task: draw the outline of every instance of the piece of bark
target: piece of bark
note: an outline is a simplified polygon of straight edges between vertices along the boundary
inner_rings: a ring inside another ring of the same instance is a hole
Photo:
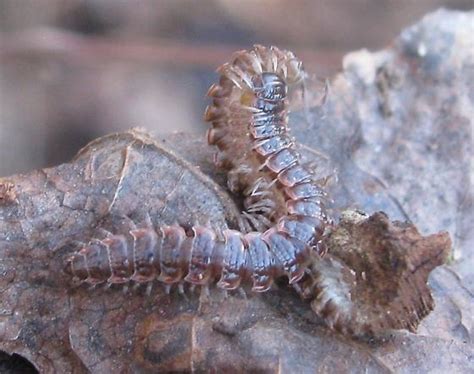
[[[188,163],[159,147],[141,133],[132,132],[101,139],[89,146],[70,164],[8,179],[15,185],[16,201],[0,207],[0,335],[1,349],[9,353],[15,352],[27,358],[42,372],[109,372],[113,370],[128,372],[155,372],[161,370],[201,371],[229,369],[229,363],[235,370],[288,371],[309,372],[322,371],[368,371],[451,370],[468,371],[473,369],[473,350],[470,341],[471,331],[467,315],[472,308],[472,294],[461,294],[461,282],[451,279],[449,294],[462,317],[456,327],[448,323],[453,313],[442,313],[435,322],[446,324],[448,331],[439,337],[431,331],[425,336],[397,332],[386,341],[377,341],[372,345],[338,336],[325,328],[306,303],[284,286],[261,297],[254,296],[247,300],[236,297],[214,302],[210,305],[200,304],[197,296],[189,295],[189,301],[172,294],[169,298],[158,288],[149,298],[139,291],[123,295],[119,289],[105,290],[70,289],[62,270],[64,258],[74,250],[73,239],[86,240],[93,236],[97,225],[113,229],[120,224],[122,214],[139,221],[147,213],[158,222],[192,225],[194,220],[210,219],[214,225],[237,227],[238,209],[223,191]],[[347,126],[349,133],[340,131],[340,138],[328,137],[323,146],[334,140],[331,156],[339,156],[341,168],[341,188],[333,194],[340,203],[357,201],[360,208],[378,211],[383,203],[395,217],[403,211],[390,193],[366,173],[352,174],[350,169],[359,170],[354,161],[354,128]],[[345,112],[329,111],[323,123],[325,129],[332,123],[340,130],[345,118],[353,118]],[[458,14],[437,13],[417,27],[437,27],[451,17],[465,17]],[[293,131],[296,137],[305,136],[307,142],[317,144],[314,135],[319,129],[296,127]],[[438,296],[447,298],[446,277],[437,277]],[[177,194],[163,196],[160,188],[154,189],[155,182],[170,191],[166,183],[172,182]],[[364,101],[372,99],[348,90],[347,94]],[[186,150],[189,138],[181,137],[179,147]],[[152,175],[137,173],[150,165]],[[464,326],[468,334],[459,335],[459,326]],[[393,59],[405,52],[393,49]],[[333,95],[329,107],[339,99]],[[451,32],[457,28],[451,22]],[[364,91],[367,87],[354,85]]]
[[[380,335],[391,330],[404,329],[415,332],[421,320],[432,311],[434,304],[427,282],[428,277],[432,270],[445,262],[450,253],[451,243],[449,236],[446,232],[423,237],[412,224],[397,222],[390,222],[387,216],[380,212],[369,217],[355,211],[344,211],[339,224],[328,237],[325,244],[330,252],[320,261],[315,261],[311,268],[314,280],[309,281],[305,291],[317,297],[311,304],[314,311],[323,316],[328,325],[359,335]]]

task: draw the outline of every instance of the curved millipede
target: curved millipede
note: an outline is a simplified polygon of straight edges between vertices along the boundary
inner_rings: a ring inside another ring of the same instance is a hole
[[[236,52],[231,62],[217,68],[221,76],[219,83],[212,85],[208,92],[213,101],[206,110],[205,119],[213,124],[207,135],[209,143],[218,147],[219,151],[216,155],[216,162],[218,166],[228,169],[228,184],[231,191],[244,193],[244,214],[253,230],[261,231],[272,226],[281,216],[290,215],[319,217],[322,222],[328,221],[326,210],[322,201],[327,196],[316,180],[311,167],[301,163],[301,158],[295,147],[288,128],[288,88],[297,85],[303,81],[305,76],[301,63],[290,51],[282,51],[274,47],[267,48],[257,45],[252,50]]]
[[[287,275],[291,284],[298,282],[303,276],[311,256],[323,252],[320,243],[328,222],[324,201],[326,194],[314,177],[310,168],[301,163],[301,159],[288,132],[288,86],[301,81],[305,77],[301,65],[292,53],[272,47],[254,46],[253,50],[236,53],[231,63],[224,64],[218,70],[221,74],[219,84],[213,85],[207,94],[214,100],[206,111],[205,119],[213,124],[208,134],[209,143],[217,145],[219,151],[216,160],[219,165],[228,169],[228,184],[233,192],[243,192],[246,197],[245,214],[250,226],[259,231],[243,233],[229,229],[221,233],[205,226],[193,226],[189,231],[178,225],[154,228],[149,222],[144,228],[132,228],[127,235],[110,235],[102,240],[95,239],[69,258],[66,269],[78,281],[94,285],[99,283],[118,284],[134,281],[140,283],[150,283],[156,279],[167,285],[187,283],[206,286],[216,281],[219,288],[230,290],[238,288],[243,281],[252,280],[252,290],[259,292],[268,291],[276,277]]]

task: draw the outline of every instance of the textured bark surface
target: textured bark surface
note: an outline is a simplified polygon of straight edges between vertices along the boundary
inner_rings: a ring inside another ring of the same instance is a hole
[[[427,285],[428,276],[434,268],[443,264],[449,255],[451,247],[449,235],[445,232],[423,237],[412,224],[391,221],[381,211],[369,217],[357,211],[344,211],[339,224],[327,238],[325,244],[329,252],[321,261],[314,261],[311,269],[315,279],[307,282],[306,291],[318,297],[310,304],[314,311],[323,318],[329,326],[341,326],[343,330],[360,335],[380,335],[392,329],[406,329],[415,333],[422,318],[429,314],[433,308],[433,300]]]
[[[345,57],[345,72],[332,79],[326,104],[313,106],[309,96],[305,112],[295,115],[292,122],[293,135],[303,144],[305,158],[314,158],[314,148],[330,156],[338,178],[332,192],[337,210],[355,206],[367,212],[384,211],[393,219],[412,220],[424,235],[447,229],[453,238],[455,255],[449,264],[435,270],[429,280],[437,308],[419,326],[418,333],[396,332],[374,341],[358,341],[330,332],[312,311],[309,305],[283,284],[276,290],[246,299],[234,295],[224,300],[218,291],[213,292],[212,303],[203,303],[196,294],[185,299],[175,294],[168,296],[158,287],[147,297],[141,289],[124,294],[118,289],[71,289],[62,270],[65,257],[78,247],[73,240],[86,241],[101,227],[119,231],[123,215],[140,222],[148,213],[155,223],[191,225],[209,220],[215,228],[237,227],[238,207],[225,191],[223,176],[213,170],[211,163],[212,150],[203,141],[182,133],[163,140],[174,152],[165,150],[146,135],[136,131],[101,138],[87,146],[70,164],[0,179],[0,350],[24,356],[42,372],[112,372],[201,371],[230,369],[275,372],[349,371],[353,372],[432,371],[474,371],[472,339],[473,280],[472,261],[472,201],[469,176],[473,106],[472,79],[474,60],[472,48],[473,14],[438,11],[402,33],[391,48],[374,54],[359,52]],[[424,273],[414,288],[426,290],[423,278],[445,257],[450,241],[444,233],[422,238],[412,226],[388,222],[381,214],[372,217],[373,226],[358,225],[359,220],[343,220],[332,237],[330,260],[357,263],[359,256],[351,256],[354,242],[364,246],[390,231],[391,244],[400,238],[420,243],[407,265],[388,266],[386,273],[403,283],[404,276],[395,270]],[[376,281],[360,289],[361,295],[382,285]],[[404,242],[389,249],[392,253],[411,247]],[[368,297],[369,303],[387,294],[374,292]],[[355,269],[370,272],[371,260]],[[345,231],[351,240],[345,244],[339,239]],[[373,279],[385,279],[378,271],[374,268]],[[374,256],[373,263],[384,257]],[[421,295],[413,291],[414,300]]]

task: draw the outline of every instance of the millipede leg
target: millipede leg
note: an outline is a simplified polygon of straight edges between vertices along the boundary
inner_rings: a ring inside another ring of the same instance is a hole
[[[203,308],[208,305],[212,303],[210,292],[208,285],[202,285],[200,294],[199,301],[198,311],[199,313],[203,312]]]
[[[105,238],[108,238],[114,236],[112,235],[114,234],[109,231],[101,227],[97,229],[99,235]]]
[[[146,290],[145,292],[148,297],[149,295],[150,297],[151,293],[153,286],[153,282],[149,282],[147,285]]]
[[[185,292],[184,286],[184,282],[180,282],[179,284],[178,282],[178,291],[179,295],[181,295],[187,302],[188,300],[188,298]]]
[[[246,300],[247,299],[247,295],[245,291],[242,287],[238,287],[237,290],[238,293],[241,298]]]
[[[122,292],[123,294],[127,294],[129,290],[129,285],[130,284],[126,283],[122,286]]]
[[[208,286],[207,285],[203,285],[202,287],[201,285],[200,300],[200,304],[205,304],[209,303],[211,299],[210,295],[210,291]]]
[[[302,289],[298,283],[293,283],[292,286],[294,289],[302,299],[306,298],[304,297],[304,293]]]
[[[146,229],[147,228],[153,228],[153,224],[150,216],[148,212],[146,212],[144,221]]]

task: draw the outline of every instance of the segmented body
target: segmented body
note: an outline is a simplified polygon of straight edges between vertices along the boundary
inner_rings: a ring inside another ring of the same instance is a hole
[[[228,183],[231,190],[244,194],[244,213],[253,229],[261,231],[271,226],[281,217],[288,215],[293,216],[319,218],[322,223],[328,220],[324,203],[326,195],[314,176],[311,167],[302,164],[300,156],[289,133],[288,124],[288,89],[305,79],[301,63],[290,51],[282,51],[274,47],[268,48],[256,45],[252,50],[237,52],[230,63],[222,65],[217,71],[222,74],[219,83],[212,86],[208,93],[214,102],[206,109],[205,119],[213,124],[207,135],[209,143],[218,147],[219,151],[216,156],[216,165],[228,169]]]
[[[230,230],[220,233],[203,226],[196,226],[187,231],[178,225],[154,228],[149,224],[144,228],[134,228],[124,235],[112,235],[102,240],[94,240],[69,259],[67,269],[79,282],[119,284],[131,281],[146,283],[158,280],[168,285],[187,283],[206,286],[217,280],[218,287],[230,290],[239,287],[242,281],[251,280],[253,290],[259,292],[269,290],[275,277],[287,274],[290,283],[297,283],[303,276],[310,257],[321,252],[320,244],[328,219],[323,201],[326,195],[315,179],[310,169],[301,163],[301,159],[288,132],[287,86],[303,79],[301,64],[291,52],[256,46],[250,51],[238,52],[232,62],[219,68],[221,75],[220,83],[212,86],[208,93],[214,100],[206,111],[206,119],[213,124],[208,136],[209,143],[219,146],[218,164],[229,169],[229,185],[234,192],[240,191],[246,195],[246,216],[251,226],[258,231],[246,233]]]
[[[129,235],[112,235],[102,240],[93,240],[69,259],[67,272],[71,273],[77,281],[94,285],[106,282],[110,284],[120,284],[132,281],[139,283],[146,283],[158,280],[168,285],[185,282],[197,285],[207,285],[216,281],[218,287],[227,290],[237,289],[243,281],[251,280],[253,291],[262,292],[270,288],[275,277],[287,274],[291,283],[297,282],[303,276],[307,260],[310,255],[309,248],[302,240],[294,229],[271,229],[262,234],[257,232],[244,234],[234,230],[223,231],[224,240],[218,240],[215,230],[202,226],[194,226],[190,235],[179,225],[161,227],[157,231],[153,227],[139,228],[130,230]]]

